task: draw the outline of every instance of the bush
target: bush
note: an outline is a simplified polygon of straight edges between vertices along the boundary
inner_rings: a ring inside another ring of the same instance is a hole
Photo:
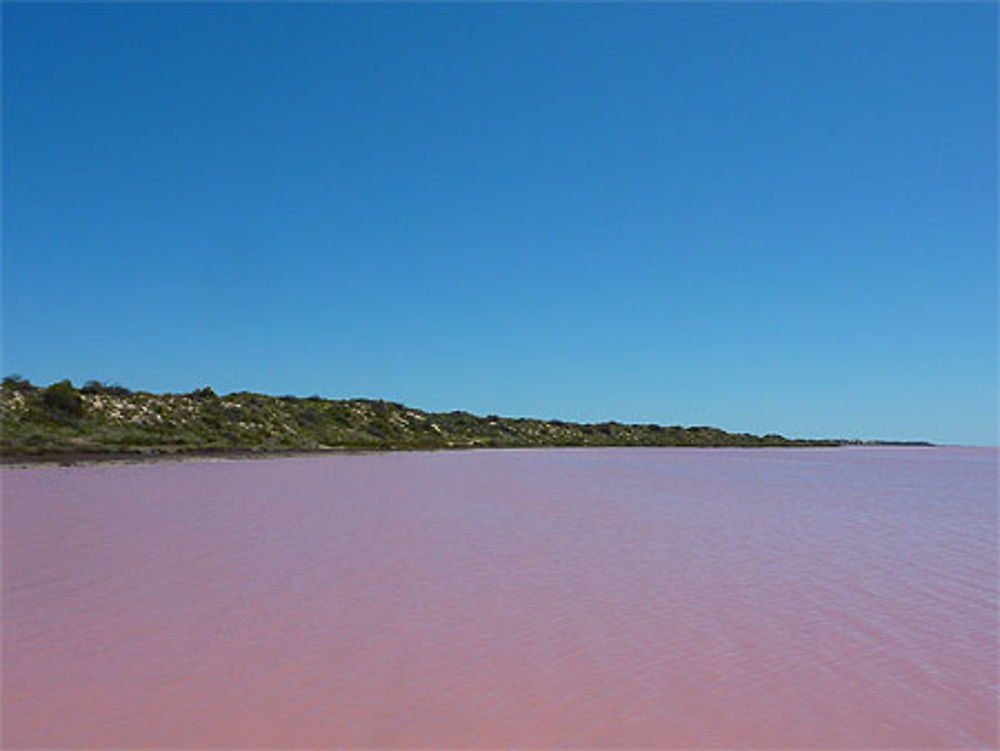
[[[31,390],[34,388],[30,381],[24,378],[19,374],[12,374],[3,378],[2,384],[3,388],[19,391],[26,391]]]
[[[318,427],[322,425],[326,422],[325,414],[320,410],[314,407],[309,407],[299,410],[295,416],[296,421],[303,427]]]
[[[43,392],[43,402],[52,417],[82,417],[84,410],[83,399],[68,379],[51,385]]]
[[[131,395],[133,392],[129,389],[119,384],[113,384],[107,385],[98,380],[89,380],[80,388],[80,393],[90,395],[101,394],[113,396],[123,397]]]
[[[85,394],[100,394],[105,392],[105,386],[98,380],[89,380],[80,388],[80,393]]]

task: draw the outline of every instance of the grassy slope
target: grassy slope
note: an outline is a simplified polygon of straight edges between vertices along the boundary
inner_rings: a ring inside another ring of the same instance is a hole
[[[207,389],[182,395],[133,392],[118,388],[92,387],[78,391],[65,383],[47,389],[8,380],[0,391],[0,454],[8,458],[60,454],[155,453],[316,450],[339,448],[376,449],[561,446],[756,446],[829,445],[836,442],[791,441],[775,434],[763,437],[728,433],[714,428],[646,425],[626,425],[614,422],[591,424],[476,416],[465,412],[431,413],[387,401],[278,397],[243,392],[220,397]]]

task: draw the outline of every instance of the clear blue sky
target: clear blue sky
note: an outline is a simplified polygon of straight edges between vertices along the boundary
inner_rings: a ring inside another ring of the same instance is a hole
[[[953,3],[881,4],[207,4],[3,4],[3,370],[43,383],[94,378],[149,390],[185,391],[208,383],[218,390],[389,398],[424,408],[574,419],[696,424],[789,435],[901,438],[997,444],[997,6]]]

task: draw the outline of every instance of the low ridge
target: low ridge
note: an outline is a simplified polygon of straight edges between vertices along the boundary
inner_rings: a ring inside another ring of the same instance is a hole
[[[67,457],[94,458],[135,455],[296,452],[342,450],[439,449],[489,447],[604,446],[827,446],[848,443],[840,440],[793,440],[774,434],[760,436],[711,428],[612,423],[584,424],[552,420],[475,415],[461,411],[434,413],[383,400],[280,396],[241,392],[220,396],[208,387],[184,394],[153,394],[91,381],[78,390],[67,380],[43,388],[17,376],[8,376],[0,389],[0,455],[8,461]]]

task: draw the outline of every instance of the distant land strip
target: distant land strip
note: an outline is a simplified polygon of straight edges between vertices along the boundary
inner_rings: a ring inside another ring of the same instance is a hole
[[[760,436],[703,426],[690,427],[610,422],[584,424],[553,420],[474,415],[463,411],[434,413],[383,400],[361,399],[332,400],[319,397],[273,396],[241,391],[220,397],[209,387],[182,394],[156,394],[90,381],[78,389],[67,379],[42,388],[18,376],[7,376],[0,387],[0,458],[5,462],[55,461],[59,462],[199,456],[253,456],[346,451],[551,447],[797,447],[857,445],[931,445],[924,442],[878,442],[834,439],[791,439],[775,434]]]

